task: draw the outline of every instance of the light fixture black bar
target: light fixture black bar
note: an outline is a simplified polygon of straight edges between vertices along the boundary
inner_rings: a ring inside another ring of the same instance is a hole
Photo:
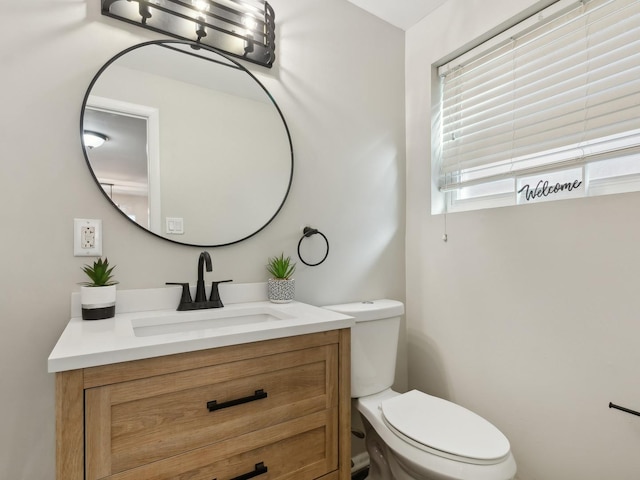
[[[211,17],[242,29],[248,29],[245,25],[240,22],[218,15],[209,11],[201,11],[192,5],[179,0],[166,0],[167,2],[175,4],[193,11],[200,16],[207,17]],[[237,16],[243,16],[247,13],[240,12],[224,5],[211,2],[207,2],[215,9],[222,10]],[[194,19],[185,15],[179,14],[170,10],[171,9],[162,8],[158,5],[150,3],[146,0],[136,0],[140,3],[143,3],[168,13],[178,15],[187,20],[193,21]],[[265,23],[264,20],[258,19],[252,16],[253,20],[261,24],[264,30]],[[210,24],[205,22],[197,22],[212,28],[216,28],[215,26]],[[235,32],[223,29],[226,33],[235,34]],[[264,32],[255,31],[264,36]]]
[[[246,12],[243,12],[230,7],[223,4],[210,1],[205,2],[212,7],[219,10],[223,10],[229,13],[236,15],[244,16],[250,13]],[[196,7],[191,4],[186,3],[180,0],[165,0],[171,3],[178,4],[182,6],[192,10],[200,13],[201,11]],[[252,15],[252,17],[257,23],[261,23],[264,28],[264,20],[256,18]],[[234,24],[239,27],[244,28],[244,24],[232,22],[228,22]],[[209,14],[210,17],[215,15]],[[226,19],[219,17],[220,18],[226,21]]]
[[[207,9],[201,9],[186,0],[161,0],[156,3],[146,0],[102,0],[102,14],[150,30],[176,38],[208,46],[239,58],[271,68],[275,59],[275,17],[273,9],[268,2],[258,2],[244,6],[238,2],[238,9],[233,9],[233,2],[229,5],[218,3],[212,0],[206,0]],[[250,18],[257,25],[252,29],[241,22],[243,18]],[[135,10],[124,6],[129,3],[138,4]],[[192,36],[187,35],[189,30],[193,32]]]
[[[178,12],[166,8],[161,6],[157,6],[144,0],[135,0],[140,4],[152,6],[156,9],[163,12],[196,24],[207,27],[225,34],[230,35],[243,40],[249,40],[249,38],[236,32],[209,23],[205,20],[201,20],[200,18],[193,18]],[[207,13],[206,16],[214,18],[223,22],[239,26],[242,25],[211,13]],[[172,3],[183,6],[182,2],[178,2],[171,0],[166,0]],[[205,14],[195,10],[203,19]],[[146,25],[146,19],[142,18],[141,22]],[[163,32],[170,34],[169,32]]]
[[[154,9],[182,19],[188,22],[192,22],[235,37],[240,39],[257,41],[254,39],[250,39],[249,37],[213,24],[199,18],[194,18],[179,12],[167,8],[161,5],[150,2],[146,0],[133,0],[141,5],[154,8]],[[166,2],[181,6],[189,9],[196,13],[201,18],[211,17],[222,22],[236,26],[242,29],[247,29],[243,24],[209,12],[202,12],[191,5],[177,0],[165,0]],[[147,27],[152,28],[146,22],[149,17],[141,17],[140,23]],[[165,33],[172,34],[161,30],[156,27],[155,30]],[[264,33],[256,32],[265,37]],[[262,42],[264,46],[266,42]]]

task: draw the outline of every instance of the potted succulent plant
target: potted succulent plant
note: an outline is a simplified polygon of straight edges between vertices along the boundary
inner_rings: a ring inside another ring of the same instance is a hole
[[[291,277],[295,271],[296,264],[291,261],[291,257],[284,257],[283,253],[279,256],[273,257],[268,259],[267,270],[272,277],[268,279],[268,297],[271,302],[276,303],[287,303],[293,300],[295,292],[295,280]]]
[[[103,261],[100,257],[93,265],[85,265],[82,269],[91,281],[81,282],[80,294],[81,296],[82,318],[85,320],[96,320],[110,318],[115,316],[116,292],[116,287],[117,281],[113,280],[113,271],[115,266],[110,267],[107,257]]]

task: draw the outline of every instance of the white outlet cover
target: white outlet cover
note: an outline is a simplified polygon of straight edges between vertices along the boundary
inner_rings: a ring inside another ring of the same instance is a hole
[[[102,256],[102,221],[99,219],[74,219],[74,256],[88,257],[95,256],[97,257]],[[87,238],[83,233],[88,227],[92,232],[91,238]]]

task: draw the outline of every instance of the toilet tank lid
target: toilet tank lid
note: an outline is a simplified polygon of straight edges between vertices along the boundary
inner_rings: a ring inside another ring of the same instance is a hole
[[[357,302],[325,306],[323,308],[354,317],[357,322],[376,320],[398,316],[404,314],[404,303],[395,300],[383,299],[378,300]]]

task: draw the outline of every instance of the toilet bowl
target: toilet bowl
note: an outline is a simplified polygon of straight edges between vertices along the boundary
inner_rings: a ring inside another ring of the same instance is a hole
[[[371,463],[369,480],[464,480],[511,480],[516,472],[516,466],[508,441],[500,431],[481,417],[455,404],[414,390],[403,395],[389,389],[383,392],[358,399],[356,405],[364,421],[367,448]]]
[[[404,304],[391,300],[335,305],[324,307],[354,317],[357,322],[351,333],[352,369],[352,397],[363,421],[367,450],[370,461],[368,480],[512,480],[516,472],[516,464],[507,438],[492,424],[480,416],[456,404],[416,390],[401,394],[390,389],[394,379],[400,318],[404,311]]]

